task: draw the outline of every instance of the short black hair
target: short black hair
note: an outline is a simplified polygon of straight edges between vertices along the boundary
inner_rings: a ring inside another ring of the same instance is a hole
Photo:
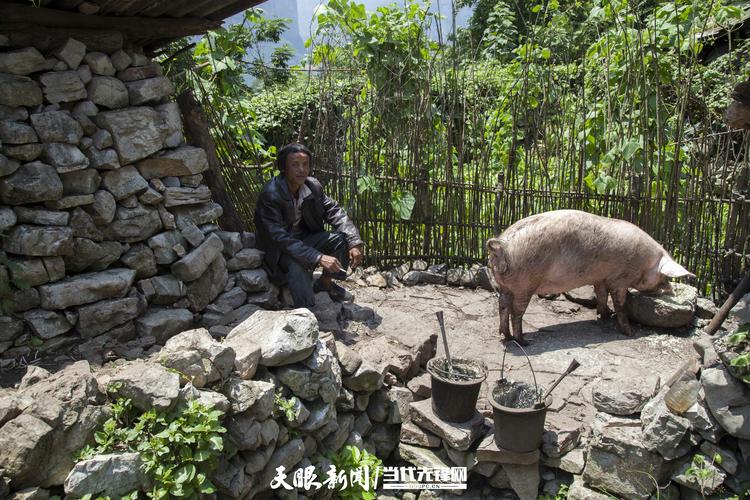
[[[286,145],[278,151],[277,158],[277,166],[280,172],[284,173],[286,166],[286,160],[289,155],[295,153],[302,153],[306,154],[309,159],[310,163],[310,167],[312,170],[312,155],[310,150],[304,145],[300,143],[291,143]]]

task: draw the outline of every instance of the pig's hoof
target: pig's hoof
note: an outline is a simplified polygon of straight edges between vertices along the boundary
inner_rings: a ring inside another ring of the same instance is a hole
[[[527,346],[529,345],[529,341],[522,337],[518,338],[514,338],[513,340],[515,340],[519,345],[523,346]]]

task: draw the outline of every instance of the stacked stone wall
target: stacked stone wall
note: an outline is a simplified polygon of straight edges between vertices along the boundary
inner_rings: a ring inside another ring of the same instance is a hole
[[[137,51],[109,48],[107,54],[72,38],[42,52],[35,47],[9,48],[0,52],[0,231],[2,238],[3,280],[13,288],[3,302],[12,310],[0,319],[0,356],[3,366],[38,354],[82,345],[82,354],[101,354],[105,347],[136,342],[131,347],[146,348],[194,325],[206,311],[207,326],[220,326],[243,319],[223,317],[249,301],[261,305],[272,300],[265,274],[258,269],[262,254],[254,249],[254,235],[223,232],[213,223],[223,210],[214,202],[201,174],[209,167],[205,150],[187,144],[183,135],[180,109],[171,99],[175,90],[158,65]],[[224,294],[212,309],[207,306]]]

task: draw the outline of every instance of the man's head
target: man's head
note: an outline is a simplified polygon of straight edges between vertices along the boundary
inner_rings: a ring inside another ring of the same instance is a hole
[[[298,143],[293,143],[285,146],[278,152],[277,159],[277,163],[279,170],[286,180],[292,193],[296,193],[310,174],[311,170],[311,153],[307,147]]]

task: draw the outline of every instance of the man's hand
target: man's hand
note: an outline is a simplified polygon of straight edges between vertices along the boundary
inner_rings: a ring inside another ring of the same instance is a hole
[[[324,270],[330,273],[336,273],[342,270],[340,260],[332,256],[324,255],[319,259],[319,264],[322,266]]]
[[[352,247],[349,251],[349,255],[350,265],[352,269],[357,268],[362,261],[363,257],[362,246],[358,245],[359,246]]]

